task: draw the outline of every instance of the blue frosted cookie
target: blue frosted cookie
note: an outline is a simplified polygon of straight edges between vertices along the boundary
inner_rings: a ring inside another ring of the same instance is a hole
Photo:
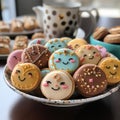
[[[64,42],[66,44],[72,40],[71,38],[67,37],[62,37],[60,40]]]
[[[80,63],[78,62],[80,62],[78,57],[74,52],[73,50],[67,48],[64,48],[60,49],[56,51],[50,56],[49,63],[49,68],[52,70],[64,70],[70,73],[72,73],[78,68]]]
[[[50,40],[45,44],[46,49],[47,47],[48,49],[51,53],[52,53],[57,50],[63,48],[67,47],[67,43],[66,45],[62,40],[61,42],[60,38],[55,38]]]
[[[45,45],[46,42],[44,38],[37,38],[35,39],[30,41],[28,45],[28,47],[34,44],[38,44]]]
[[[42,78],[46,76],[46,73],[47,75],[50,71],[50,69],[48,68],[45,68],[41,69],[41,72]]]

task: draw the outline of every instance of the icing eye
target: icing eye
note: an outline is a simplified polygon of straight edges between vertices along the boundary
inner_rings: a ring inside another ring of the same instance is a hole
[[[84,54],[83,57],[86,57],[88,55]]]
[[[59,63],[61,60],[61,58],[57,58],[59,59],[55,60],[56,63]]]
[[[32,73],[28,73],[28,75],[32,76]]]
[[[16,73],[20,73],[20,70],[16,70]]]
[[[65,82],[60,82],[60,85],[65,85]]]
[[[12,56],[16,59],[17,61],[17,57],[16,56]]]
[[[110,69],[110,66],[106,66],[107,69]]]
[[[94,50],[93,54],[97,53],[95,52]]]
[[[63,47],[60,45],[58,45],[58,47]]]
[[[59,61],[61,61],[61,58],[58,58]]]
[[[69,62],[71,60],[73,60],[73,58],[69,58]]]
[[[51,46],[52,49],[54,46]]]
[[[72,58],[69,58],[69,60],[72,64],[73,63],[76,61]]]
[[[118,68],[118,65],[114,65],[115,68]]]
[[[51,81],[47,81],[46,80],[47,84],[51,84]]]

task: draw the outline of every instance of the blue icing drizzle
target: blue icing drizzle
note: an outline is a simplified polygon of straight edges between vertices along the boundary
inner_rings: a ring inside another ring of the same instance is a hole
[[[46,48],[48,48],[48,50],[52,53],[57,50],[63,48],[67,47],[67,45],[62,41],[58,38],[54,39],[56,38],[49,40],[45,45]]]
[[[45,45],[46,42],[45,39],[40,38],[36,38],[38,39],[31,40],[28,45],[29,48],[31,45],[38,44]]]
[[[79,59],[77,55],[71,50],[66,48],[62,48],[64,49],[60,49],[56,51],[51,55],[55,57],[52,59],[52,57],[50,58],[49,63],[50,66],[49,66],[52,70],[57,69],[65,70],[71,73],[75,71],[79,66]],[[65,52],[69,54],[67,54],[65,56]]]

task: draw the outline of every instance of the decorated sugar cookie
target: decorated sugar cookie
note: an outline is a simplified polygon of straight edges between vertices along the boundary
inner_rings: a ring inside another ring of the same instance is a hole
[[[52,70],[64,70],[70,73],[73,73],[79,66],[79,59],[77,55],[75,54],[73,50],[67,48],[64,48],[60,49],[56,51],[50,56],[49,63],[49,68]]]
[[[27,63],[32,63],[36,65],[40,68],[42,68],[47,67],[49,58],[51,54],[48,49],[41,45],[37,44],[33,45],[25,49],[24,50],[21,57],[22,61],[22,62]]]
[[[41,90],[44,96],[49,99],[53,99],[57,100],[66,99],[70,98],[74,92],[75,88],[75,84],[73,79],[70,74],[65,71],[64,71],[57,70],[53,71],[49,73],[42,79],[41,86],[40,85],[41,89]]]
[[[7,64],[8,68],[12,71],[16,64],[19,64],[17,63],[21,62],[21,55],[23,51],[24,50],[16,50],[12,52],[11,52],[8,57],[7,60]]]
[[[118,59],[111,57],[107,57],[105,58],[99,63],[99,67],[105,72],[107,78],[108,84],[114,84],[120,82],[120,61]]]
[[[46,42],[44,38],[38,38],[31,40],[28,45],[29,48],[31,45],[38,44],[45,45]]]
[[[39,84],[41,80],[41,74],[39,68],[35,65],[31,63],[19,63],[21,64],[17,64],[14,68],[11,75],[11,81],[13,86],[20,90],[27,91],[29,92],[30,91],[34,90]]]
[[[59,39],[64,42],[66,44],[72,40],[71,38],[67,37],[63,37]]]
[[[84,45],[88,44],[86,40],[80,38],[76,38],[74,39],[69,42],[68,41],[67,47],[68,45],[68,48],[75,50],[81,46]]]
[[[105,90],[107,86],[107,79],[105,74],[102,69],[100,69],[97,65],[93,64],[85,64],[83,65],[78,69],[77,70],[74,74],[73,77],[75,81],[76,85],[76,87],[79,93],[83,95],[85,97],[91,97],[99,94],[105,91]]]
[[[52,53],[57,50],[63,48],[67,47],[67,46],[64,42],[59,39],[61,38],[55,38],[57,39],[52,39],[48,41],[45,45],[46,48],[48,48],[48,50]]]
[[[81,65],[89,63],[94,64],[98,64],[98,63],[101,59],[102,58],[101,54],[98,50],[98,49],[94,47],[96,46],[91,45],[82,45],[82,46],[77,49],[76,49],[75,53],[79,56]]]

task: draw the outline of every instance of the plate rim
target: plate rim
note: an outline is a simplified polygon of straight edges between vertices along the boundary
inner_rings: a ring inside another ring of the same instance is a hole
[[[23,96],[24,97],[40,102],[47,105],[61,107],[65,107],[76,106],[91,102],[99,100],[104,98],[108,96],[117,91],[118,91],[118,90],[120,87],[120,83],[116,84],[118,85],[114,87],[109,90],[105,93],[92,97],[79,99],[75,99],[61,100],[53,100],[41,97],[38,97],[24,92],[19,90],[10,84],[9,80],[6,78],[6,74],[5,71],[7,67],[7,65],[5,65],[3,71],[3,75],[5,83],[14,91],[19,94]]]

